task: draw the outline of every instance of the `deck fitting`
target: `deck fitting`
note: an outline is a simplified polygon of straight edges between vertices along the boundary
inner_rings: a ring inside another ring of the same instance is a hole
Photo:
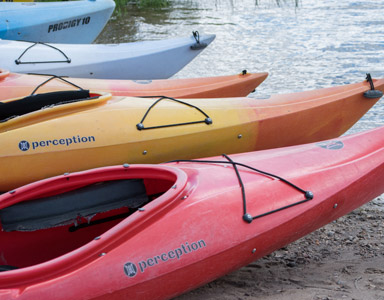
[[[306,199],[311,200],[313,199],[314,195],[311,191],[306,191],[305,194]]]
[[[212,119],[208,117],[205,119],[205,123],[208,124],[208,125],[213,123]]]
[[[251,223],[253,220],[252,216],[249,214],[244,214],[243,216],[243,220],[247,222],[247,223]]]

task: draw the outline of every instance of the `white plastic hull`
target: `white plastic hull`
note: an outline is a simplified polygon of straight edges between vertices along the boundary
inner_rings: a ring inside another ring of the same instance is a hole
[[[30,73],[51,74],[62,76],[108,79],[129,79],[134,80],[157,79],[166,79],[178,72],[201,52],[203,48],[194,50],[190,47],[196,44],[196,40],[192,34],[190,37],[178,38],[156,41],[116,44],[91,44],[87,45],[51,44],[55,49],[43,44],[36,44],[16,41],[0,40],[1,58],[1,68],[20,73]],[[215,35],[201,35],[200,44],[204,43],[208,44],[214,40]]]

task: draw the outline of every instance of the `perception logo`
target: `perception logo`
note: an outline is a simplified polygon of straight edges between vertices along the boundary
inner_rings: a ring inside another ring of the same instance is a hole
[[[28,141],[24,141],[24,140],[20,142],[19,143],[19,148],[21,151],[25,151],[29,150],[30,146],[29,142]]]
[[[130,278],[134,277],[139,273],[143,273],[149,268],[155,267],[160,264],[166,263],[173,260],[181,260],[184,256],[196,251],[199,251],[208,246],[204,240],[200,240],[190,244],[187,242],[183,243],[180,247],[153,256],[140,261],[136,264],[131,262],[124,263],[124,273]]]
[[[125,274],[129,277],[133,277],[136,276],[137,272],[137,268],[136,265],[130,262],[129,262],[124,265],[124,270]]]
[[[19,142],[19,148],[21,151],[25,151],[30,150],[28,149],[34,150],[38,148],[43,148],[55,146],[66,146],[68,147],[76,145],[74,144],[88,143],[92,143],[96,141],[96,138],[93,136],[84,136],[76,135],[78,136],[67,137],[69,138],[51,139],[37,141],[33,141],[29,142],[24,140]]]

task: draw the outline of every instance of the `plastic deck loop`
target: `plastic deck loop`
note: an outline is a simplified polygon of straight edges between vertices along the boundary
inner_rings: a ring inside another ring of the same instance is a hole
[[[178,126],[196,124],[200,123],[204,123],[208,125],[212,124],[212,120],[203,110],[198,107],[186,102],[180,100],[165,96],[150,96],[146,97],[141,97],[144,98],[161,97],[155,101],[148,109],[141,120],[136,126],[138,130],[156,129],[161,128]],[[205,119],[200,121],[196,121],[180,123],[171,124],[154,126],[149,127],[145,127],[143,123],[146,118],[153,107],[163,100],[169,100],[188,106],[197,110],[206,117],[205,118]]]
[[[296,185],[285,179],[276,175],[266,172],[257,169],[241,163],[235,162],[228,156],[225,154],[221,154],[228,160],[226,161],[192,160],[174,160],[168,162],[187,162],[206,163],[210,163],[214,164],[218,163],[223,164],[231,164],[234,169],[240,185],[242,193],[243,207],[244,214],[242,218],[245,222],[250,223],[255,219],[272,214],[277,212],[303,203],[313,199],[314,195],[311,191],[306,191]],[[254,216],[250,215],[247,211],[246,198],[245,189],[239,172],[237,166],[241,166],[252,170],[258,173],[278,179],[288,185],[295,189],[304,194],[305,199],[282,207],[274,210],[269,211],[265,213]]]
[[[27,47],[19,57],[19,58],[15,60],[15,62],[17,65],[22,64],[27,64],[46,63],[71,63],[71,59],[61,50],[56,47],[52,46],[52,45],[40,42],[36,42],[31,45],[32,46]],[[59,61],[61,60],[55,61],[42,61],[22,62],[21,59],[28,50],[37,45],[38,44],[43,45],[51,48],[58,51],[60,53],[65,57],[65,60]]]
[[[37,90],[41,87],[48,83],[50,81],[54,79],[58,79],[63,81],[68,84],[73,86],[74,87],[79,89],[80,90],[84,90],[84,89],[77,85],[63,78],[63,76],[59,76],[51,74],[47,74],[31,73],[27,73],[31,75],[49,76],[51,77],[49,78],[40,84],[34,89],[30,95],[34,95]]]
[[[201,43],[200,40],[199,32],[197,31],[193,31],[192,33],[194,38],[195,38],[196,43],[195,44],[190,46],[191,49],[194,50],[198,50],[203,49],[208,46],[207,45],[206,43]]]

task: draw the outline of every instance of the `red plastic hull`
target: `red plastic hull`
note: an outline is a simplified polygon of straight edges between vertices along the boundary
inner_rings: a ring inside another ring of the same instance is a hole
[[[19,233],[21,237],[16,237],[14,233],[0,233],[2,252],[1,264],[17,264],[17,254],[5,245],[19,243],[18,249],[31,256],[35,255],[42,262],[14,270],[0,273],[0,299],[131,299],[168,299],[204,284],[270,253],[364,204],[384,192],[384,127],[359,134],[325,142],[243,154],[231,155],[233,160],[282,177],[314,195],[313,199],[256,219],[249,223],[243,220],[244,211],[241,190],[233,166],[216,163],[199,163],[183,162],[157,166],[153,165],[114,166],[60,176],[37,182],[0,196],[0,209],[16,203],[90,184],[94,182],[126,178],[144,178],[153,193],[160,187],[147,182],[168,181],[172,186],[168,191],[108,230],[94,228],[88,234],[89,242],[49,259],[37,256],[50,254],[44,247],[45,254],[35,253],[32,246],[25,250],[21,246],[29,245],[42,234],[38,232]],[[303,194],[280,180],[250,170],[243,167],[238,167],[245,188],[247,213],[254,216],[293,204],[304,199]],[[51,233],[48,245],[52,248],[59,244],[66,245],[62,240],[71,240],[59,230]],[[209,160],[225,161],[224,157],[216,157]],[[24,264],[29,265],[26,257]]]

